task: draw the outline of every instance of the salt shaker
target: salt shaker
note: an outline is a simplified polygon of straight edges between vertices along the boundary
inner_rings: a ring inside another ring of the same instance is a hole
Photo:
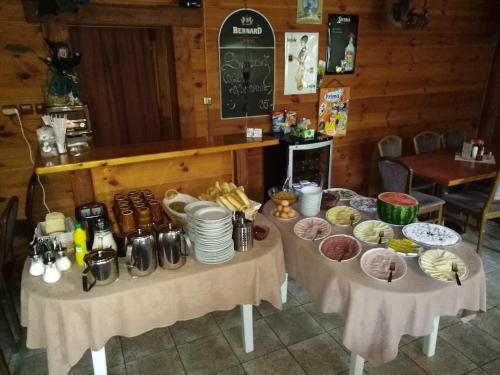
[[[58,242],[56,245],[56,265],[59,271],[63,272],[68,270],[71,266],[71,262],[66,253],[66,249],[62,247],[61,243]]]
[[[29,271],[31,275],[35,276],[39,276],[43,275],[45,270],[45,266],[43,260],[43,250],[44,248],[42,244],[38,242],[37,242],[33,245],[32,250],[32,252],[30,256],[31,260],[31,263]]]
[[[57,269],[56,261],[55,257],[51,251],[49,251],[44,254],[45,260],[44,259],[45,266],[45,270],[43,276],[43,280],[47,283],[54,283],[58,281],[61,277],[61,274],[58,268]]]

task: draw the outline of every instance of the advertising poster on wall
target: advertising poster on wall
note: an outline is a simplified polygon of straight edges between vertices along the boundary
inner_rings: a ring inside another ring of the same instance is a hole
[[[285,33],[285,59],[284,95],[301,94],[315,93],[317,85],[318,51],[318,45],[319,33]]]
[[[296,22],[299,24],[321,24],[322,20],[323,0],[297,0],[297,13]]]
[[[350,87],[337,87],[335,88],[322,88],[320,91],[319,105],[318,122],[318,131],[331,136],[341,136],[346,135],[346,128],[348,116],[348,111],[350,92]]]
[[[326,74],[351,74],[355,72],[356,54],[357,42],[358,20],[358,15],[330,14],[328,18],[327,43],[327,55]]]

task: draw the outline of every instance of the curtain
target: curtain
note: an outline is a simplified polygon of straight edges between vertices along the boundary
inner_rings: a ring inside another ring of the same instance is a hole
[[[156,91],[155,74],[152,55],[152,48],[148,29],[128,28],[72,27],[69,30],[73,50],[82,53],[82,61],[77,68],[82,90],[82,101],[88,105],[93,130],[94,144],[100,146],[107,146],[140,143],[166,139],[165,132],[160,123]]]

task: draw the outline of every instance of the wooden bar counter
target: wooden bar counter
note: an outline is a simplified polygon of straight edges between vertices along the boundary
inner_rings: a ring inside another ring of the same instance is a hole
[[[249,177],[246,172],[246,149],[265,147],[278,144],[279,140],[268,135],[258,139],[248,139],[242,134],[193,138],[140,144],[105,147],[95,147],[76,156],[70,154],[42,158],[39,154],[34,167],[36,175],[70,172],[72,177],[72,187],[75,206],[95,201],[110,204],[115,193],[142,188],[150,188],[157,197],[162,197],[166,190],[173,189],[196,195],[203,191],[216,180],[223,181],[231,180],[244,185]]]

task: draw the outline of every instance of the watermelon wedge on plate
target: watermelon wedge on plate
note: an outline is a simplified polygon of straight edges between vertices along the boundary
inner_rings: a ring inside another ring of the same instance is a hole
[[[407,194],[396,192],[385,192],[378,195],[377,200],[377,212],[380,220],[393,225],[406,225],[415,221],[419,208],[418,201],[413,197]]]

